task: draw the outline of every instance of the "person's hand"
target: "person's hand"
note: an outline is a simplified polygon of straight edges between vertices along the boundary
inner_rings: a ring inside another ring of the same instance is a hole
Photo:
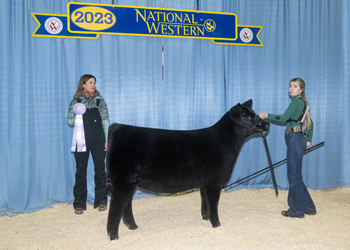
[[[261,117],[259,118],[263,120],[267,118],[268,117],[268,113],[259,113],[258,116]]]
[[[311,142],[307,142],[307,145],[305,151],[306,153],[311,147]]]
[[[105,142],[105,146],[104,151],[107,151],[108,143],[109,142]]]

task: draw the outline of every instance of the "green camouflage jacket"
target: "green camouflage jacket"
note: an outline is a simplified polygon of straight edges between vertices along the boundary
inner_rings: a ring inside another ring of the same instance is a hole
[[[98,108],[102,120],[102,124],[105,136],[105,141],[108,141],[108,130],[110,125],[110,121],[106,102],[102,96],[97,96],[91,101],[90,105],[88,102],[85,98],[81,97],[81,99],[80,97],[81,103],[85,105],[87,109],[89,108]],[[67,123],[70,127],[74,127],[75,123],[75,118],[76,114],[73,111],[73,106],[79,101],[75,98],[74,97],[69,106],[69,111],[67,119]],[[99,106],[97,107],[97,100],[100,100]]]

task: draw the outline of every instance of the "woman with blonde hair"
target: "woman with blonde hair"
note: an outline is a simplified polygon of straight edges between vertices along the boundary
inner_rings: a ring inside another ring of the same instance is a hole
[[[291,98],[291,102],[283,115],[275,115],[267,113],[260,113],[258,114],[261,119],[268,119],[272,121],[286,123],[285,138],[287,149],[287,174],[289,183],[288,204],[290,208],[286,211],[281,212],[283,216],[292,217],[303,218],[305,214],[310,215],[316,215],[316,208],[302,178],[302,160],[304,152],[310,148],[313,134],[313,122],[308,111],[308,103],[305,96],[305,82],[300,78],[293,78],[289,84],[289,94]],[[304,124],[304,133],[302,128]]]

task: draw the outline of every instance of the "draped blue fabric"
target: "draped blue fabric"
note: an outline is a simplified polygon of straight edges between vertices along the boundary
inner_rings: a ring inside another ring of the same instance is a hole
[[[350,3],[346,0],[327,1],[311,0],[288,1],[278,0],[199,0],[199,10],[236,13],[240,25],[264,26],[259,36],[264,47],[216,45],[209,40],[102,35],[95,40],[30,37],[38,25],[30,13],[45,13],[66,14],[67,0],[13,0],[0,2],[0,18],[2,26],[0,30],[1,112],[0,135],[0,215],[6,215],[39,210],[58,202],[72,203],[75,169],[74,156],[70,151],[73,129],[66,125],[69,104],[76,90],[80,76],[87,73],[95,75],[97,79],[97,88],[104,97],[108,106],[111,122],[158,128],[186,130],[208,127],[218,121],[233,105],[253,98],[253,108],[256,112],[283,113],[289,104],[288,87],[291,78],[300,77],[306,81],[306,96],[311,107],[311,116],[315,125],[313,145],[325,140],[325,146],[304,156],[303,175],[307,187],[311,189],[321,189],[337,187],[349,187],[350,179],[349,134],[350,94],[349,89],[350,49]],[[250,138],[243,146],[229,182],[234,182],[268,166],[264,145],[261,138]],[[161,7],[163,1],[165,8],[197,10],[197,0],[138,0],[115,0],[114,4],[140,6]],[[283,126],[272,125],[267,139],[273,163],[286,159],[286,150]],[[271,174],[266,173],[241,184],[238,188],[272,188]],[[278,188],[287,190],[286,164],[275,169]],[[88,170],[88,198],[90,202],[94,199],[93,163],[90,158]],[[111,0],[86,0],[74,2],[85,2],[111,4]],[[141,197],[143,193],[138,191],[134,197]],[[161,72],[164,63],[164,80]]]

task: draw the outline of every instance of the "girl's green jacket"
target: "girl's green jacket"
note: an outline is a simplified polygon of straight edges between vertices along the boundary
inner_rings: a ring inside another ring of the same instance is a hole
[[[294,120],[298,120],[299,116],[300,116],[304,109],[305,102],[302,100],[301,95],[297,95],[297,96],[292,97],[290,105],[288,107],[283,115],[279,115],[269,114],[268,115],[267,119],[272,120],[278,122],[286,123],[286,128],[292,128],[295,126],[299,126],[301,125],[293,121],[287,122],[290,118]],[[311,142],[313,134],[313,122],[311,119],[311,125],[309,130],[305,131],[308,136],[307,138],[307,142]]]

